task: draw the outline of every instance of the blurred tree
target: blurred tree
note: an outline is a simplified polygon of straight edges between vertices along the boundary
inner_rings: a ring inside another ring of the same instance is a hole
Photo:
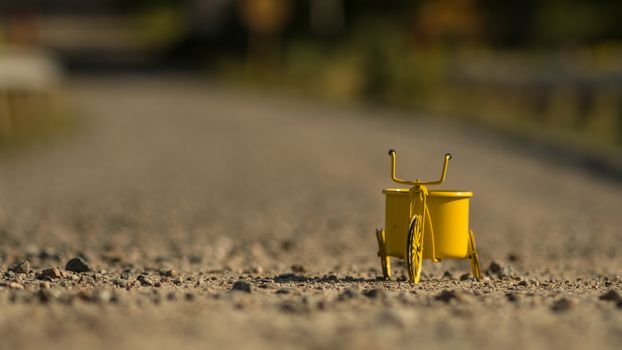
[[[251,63],[269,64],[278,61],[280,55],[282,43],[282,32],[292,13],[291,9],[292,5],[290,0],[241,0],[239,3],[240,14],[249,31],[249,45],[247,57]]]

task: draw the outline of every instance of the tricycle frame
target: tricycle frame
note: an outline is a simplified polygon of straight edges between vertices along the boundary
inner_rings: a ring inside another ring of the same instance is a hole
[[[418,283],[420,279],[424,254],[424,236],[428,236],[431,240],[431,252],[426,253],[429,259],[435,262],[441,261],[442,256],[437,255],[432,217],[428,205],[428,200],[430,193],[427,186],[442,184],[445,180],[448,163],[451,158],[450,154],[445,154],[443,166],[440,178],[435,181],[424,182],[419,179],[412,181],[399,179],[396,175],[396,153],[393,149],[388,152],[391,158],[391,179],[397,183],[410,186],[408,193],[409,208],[408,231],[406,235],[405,250],[401,255],[390,254],[397,257],[403,258],[406,262],[408,277],[411,282]],[[390,256],[387,250],[387,232],[383,229],[377,229],[376,236],[379,247],[378,255],[381,261],[382,270],[384,278],[391,278]],[[468,247],[465,259],[470,259],[473,278],[481,279],[481,270],[473,232],[468,228]]]

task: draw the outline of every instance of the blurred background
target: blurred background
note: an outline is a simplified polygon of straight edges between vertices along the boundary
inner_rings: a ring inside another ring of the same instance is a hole
[[[384,104],[422,112],[431,117],[451,118],[523,135],[586,147],[618,147],[622,142],[622,24],[619,19],[622,3],[614,1],[557,1],[429,0],[384,2],[365,0],[58,0],[0,0],[0,135],[3,144],[27,139],[68,123],[69,107],[62,86],[67,77],[86,74],[186,72],[213,81],[273,90],[278,94],[302,94],[328,100]]]

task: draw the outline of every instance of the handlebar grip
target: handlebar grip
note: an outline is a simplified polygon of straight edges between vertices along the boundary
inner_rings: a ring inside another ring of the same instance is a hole
[[[397,152],[393,149],[391,149],[388,151],[388,155],[392,156],[391,155]]]

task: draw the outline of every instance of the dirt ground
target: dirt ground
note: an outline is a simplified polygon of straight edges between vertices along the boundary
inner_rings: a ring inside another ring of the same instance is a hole
[[[269,93],[250,93],[177,78],[126,78],[72,81],[71,96],[79,106],[78,127],[63,138],[0,155],[0,349],[117,349],[230,348],[378,349],[387,348],[458,349],[577,349],[620,348],[622,341],[622,181],[604,177],[525,145],[479,130],[377,108],[320,104],[296,98],[276,98]],[[424,262],[422,283],[413,286],[405,281],[403,265],[394,260],[394,281],[382,281],[374,231],[384,220],[382,189],[390,186],[387,149],[398,149],[398,174],[403,177],[437,178],[444,152],[453,152],[445,188],[472,190],[471,219],[486,277],[480,282],[468,278],[468,261]]]

